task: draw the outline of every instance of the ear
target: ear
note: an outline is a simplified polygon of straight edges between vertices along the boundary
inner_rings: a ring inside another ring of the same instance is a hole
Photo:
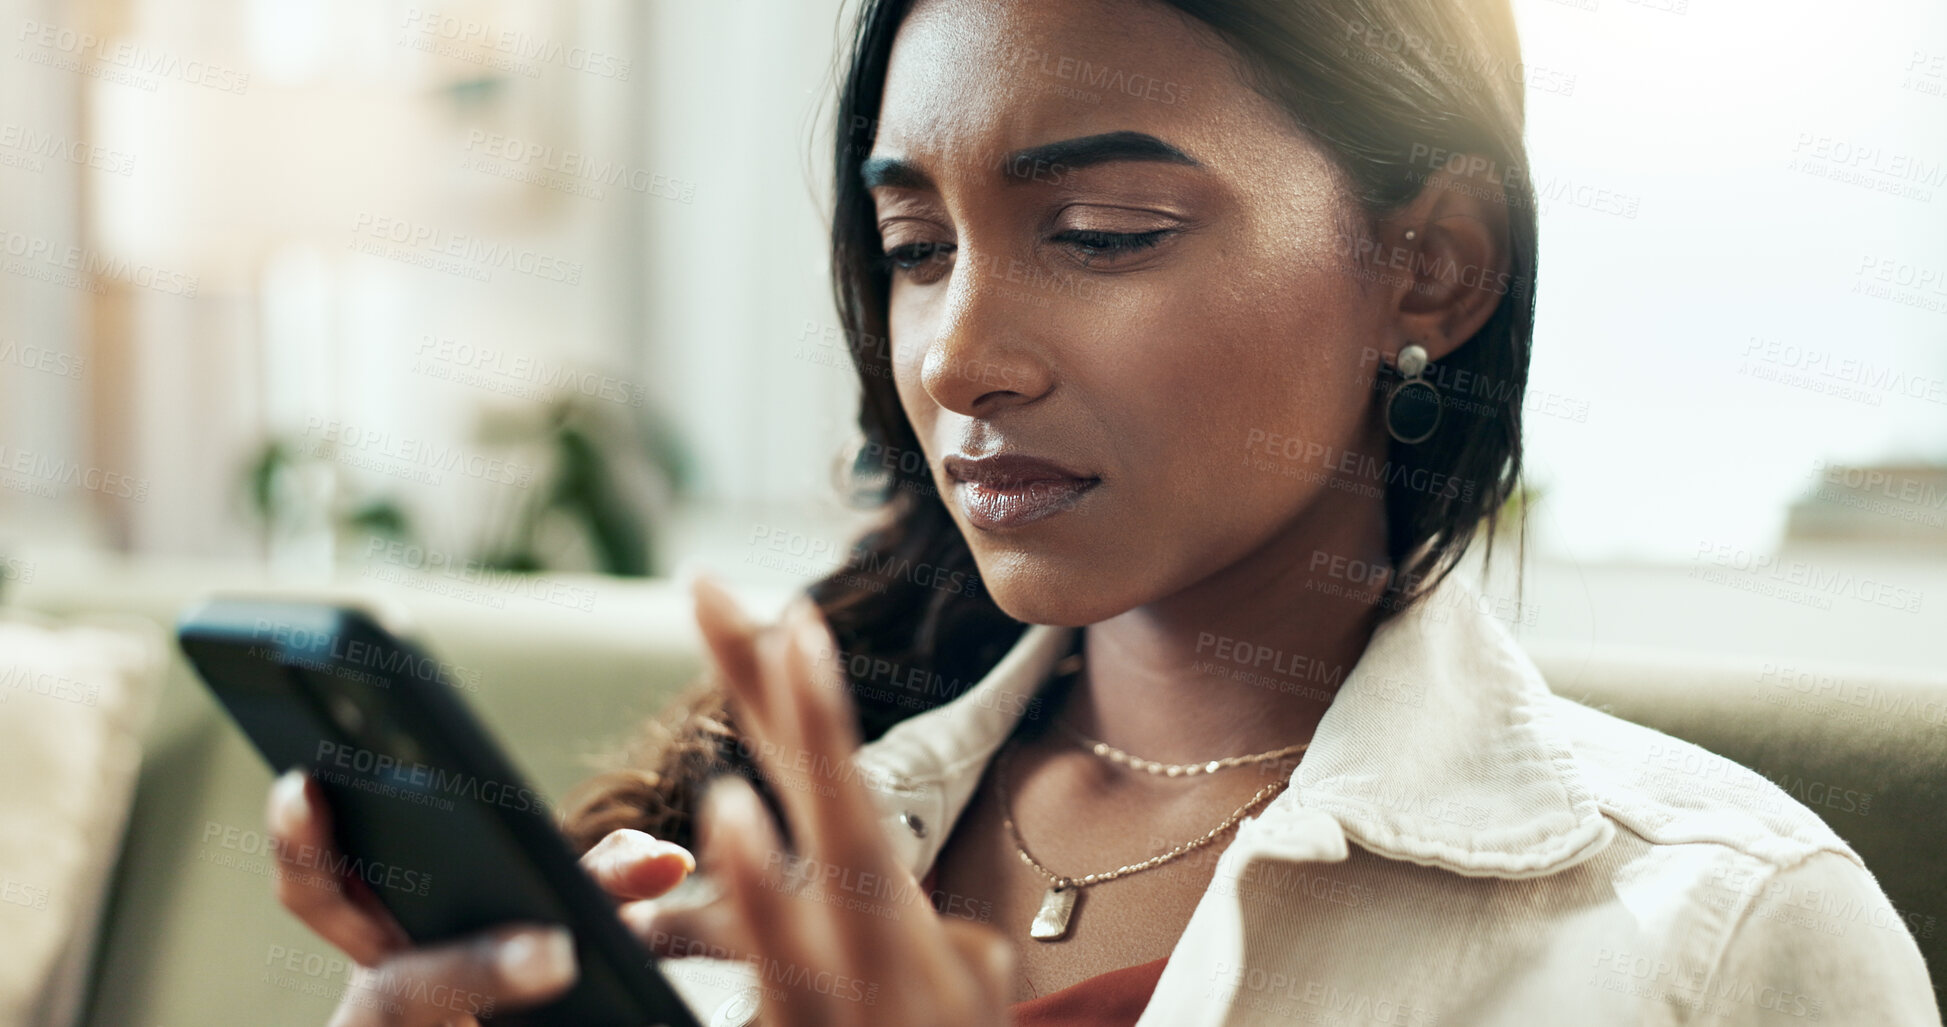
[[[1507,208],[1502,185],[1481,173],[1457,175],[1443,168],[1429,175],[1419,196],[1379,226],[1381,246],[1397,247],[1404,259],[1394,265],[1409,271],[1394,284],[1393,303],[1399,338],[1396,347],[1415,343],[1425,349],[1431,362],[1445,358],[1474,336],[1492,315],[1512,287]],[[1453,162],[1464,167],[1494,167],[1494,161]],[[1387,356],[1397,359],[1397,348]]]

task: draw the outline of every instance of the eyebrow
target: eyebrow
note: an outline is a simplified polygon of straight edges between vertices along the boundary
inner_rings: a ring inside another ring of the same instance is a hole
[[[1118,131],[1042,144],[1009,153],[1000,167],[1010,179],[1029,180],[1032,176],[1013,172],[1014,168],[1055,167],[1074,169],[1115,162],[1152,162],[1202,168],[1201,163],[1180,149],[1152,135],[1133,131]],[[914,163],[898,157],[876,157],[861,163],[860,174],[865,188],[894,187],[920,189],[933,187],[932,179]]]

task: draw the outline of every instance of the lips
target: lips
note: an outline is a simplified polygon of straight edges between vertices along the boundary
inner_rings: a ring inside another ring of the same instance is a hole
[[[954,483],[954,493],[967,520],[976,527],[989,530],[1021,526],[1074,509],[1084,496],[1100,484],[1101,480],[1048,459],[1020,454],[997,454],[976,459],[955,455],[946,456],[942,466]]]

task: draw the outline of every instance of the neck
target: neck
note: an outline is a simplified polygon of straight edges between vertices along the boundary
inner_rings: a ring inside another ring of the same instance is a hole
[[[1085,628],[1083,672],[1059,716],[1083,733],[1144,758],[1167,762],[1192,762],[1265,751],[1307,742],[1379,622],[1386,574],[1360,573],[1391,568],[1386,553],[1384,503],[1349,491],[1328,489],[1313,506],[1273,539],[1222,570],[1185,590]]]

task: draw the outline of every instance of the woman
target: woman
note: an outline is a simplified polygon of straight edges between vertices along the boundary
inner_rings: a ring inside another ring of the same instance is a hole
[[[1551,696],[1523,655],[1450,570],[1516,483],[1536,265],[1535,210],[1526,175],[1518,46],[1506,3],[1367,0],[888,0],[864,5],[840,105],[833,249],[838,301],[864,389],[862,424],[887,513],[848,566],[761,630],[707,581],[695,589],[717,682],[638,771],[593,782],[567,825],[633,927],[668,963],[704,1017],[771,1024],[1711,1023],[1938,1023],[1918,949],[1902,929],[1808,930],[1780,914],[1808,892],[1889,908],[1859,859],[1811,813],[1740,767],[1700,782],[1695,748]],[[513,927],[473,944],[413,949],[365,894],[279,885],[285,904],[377,976],[443,983],[515,1008],[565,988],[575,969],[559,935]],[[328,814],[300,777],[279,784],[270,815],[287,848],[328,841]],[[454,1010],[351,998],[335,1023],[442,1023]],[[723,897],[680,907],[655,902],[697,865]]]

